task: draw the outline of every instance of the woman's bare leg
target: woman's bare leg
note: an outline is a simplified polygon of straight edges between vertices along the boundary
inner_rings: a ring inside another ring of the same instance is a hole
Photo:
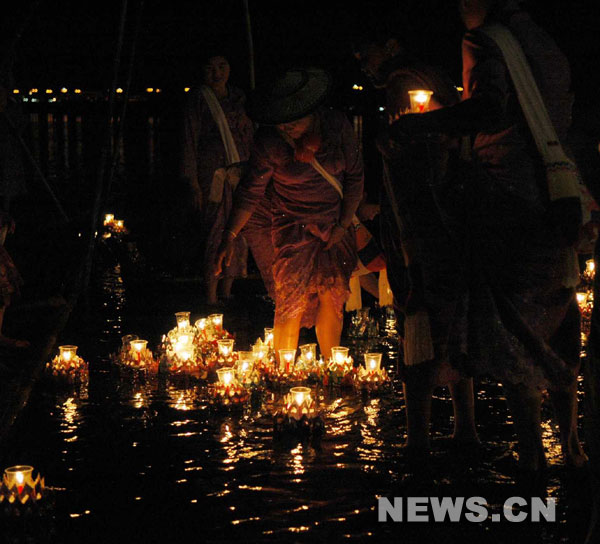
[[[566,464],[573,467],[582,467],[588,460],[587,456],[584,452],[579,440],[577,425],[577,383],[575,382],[567,390],[549,391],[549,395],[553,405],[555,416],[559,425],[562,453]]]
[[[233,286],[234,278],[232,277],[226,277],[221,280],[221,293],[224,298],[229,299],[231,296],[232,284]]]
[[[343,317],[335,306],[330,291],[319,293],[319,303],[316,320],[316,326],[315,328],[321,354],[325,358],[331,357],[331,348],[340,345],[343,322]]]
[[[425,362],[413,367],[407,368],[406,376],[403,386],[408,436],[407,441],[407,448],[416,451],[428,451],[430,447],[430,427],[432,396],[435,385],[435,367],[433,362]]]
[[[211,277],[206,279],[206,300],[207,304],[212,305],[216,305],[218,302],[217,290],[218,284],[218,279],[214,277]]]
[[[508,406],[515,424],[515,429],[518,441],[519,465],[521,469],[537,471],[543,469],[546,464],[541,432],[541,393],[533,387],[519,386],[504,384],[504,390],[506,394]]]
[[[460,442],[478,443],[479,439],[476,430],[474,412],[474,403],[473,378],[464,378],[455,383],[448,383],[452,398],[454,413],[454,426],[453,439]]]
[[[276,314],[273,330],[273,345],[277,361],[279,362],[279,349],[293,349],[297,348],[299,336],[301,316],[296,317],[285,320],[278,319]]]

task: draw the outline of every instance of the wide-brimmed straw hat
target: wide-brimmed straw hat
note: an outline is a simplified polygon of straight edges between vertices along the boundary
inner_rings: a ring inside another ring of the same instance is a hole
[[[266,82],[250,94],[248,102],[247,112],[251,119],[258,123],[265,125],[275,125],[291,122],[301,118],[313,112],[325,99],[331,87],[331,75],[321,68],[307,67],[290,69],[277,76],[270,81]]]

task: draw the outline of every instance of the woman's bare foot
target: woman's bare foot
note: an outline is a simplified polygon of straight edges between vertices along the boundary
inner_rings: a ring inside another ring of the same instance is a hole
[[[568,445],[562,444],[562,453],[566,465],[571,468],[582,468],[587,465],[589,458],[585,453],[577,437],[572,435]]]

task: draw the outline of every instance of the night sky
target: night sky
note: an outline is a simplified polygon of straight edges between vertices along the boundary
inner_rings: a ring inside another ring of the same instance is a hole
[[[296,63],[312,63],[331,69],[342,97],[349,86],[360,77],[351,50],[352,37],[356,29],[366,25],[384,13],[379,6],[396,7],[398,26],[407,42],[427,60],[445,67],[459,85],[460,81],[460,40],[463,29],[457,13],[456,0],[418,0],[346,2],[319,0],[287,1],[249,0],[254,39],[257,81],[279,66]],[[16,44],[14,62],[15,85],[23,87],[54,87],[59,86],[104,89],[110,88],[122,2],[117,0],[102,1],[42,0],[15,3],[6,9],[1,23],[4,43],[10,42],[17,29],[24,25],[22,36]],[[232,62],[232,81],[245,89],[249,86],[246,32],[243,0],[221,0],[214,2],[183,0],[166,1],[144,0],[133,75],[133,88],[187,86],[197,80],[198,60],[205,48],[217,44],[225,47]],[[531,0],[528,4],[531,13],[556,39],[570,59],[573,71],[574,88],[580,104],[595,106],[600,78],[600,16],[591,0]],[[142,4],[139,0],[129,0],[127,14],[121,73],[124,81],[137,19]]]

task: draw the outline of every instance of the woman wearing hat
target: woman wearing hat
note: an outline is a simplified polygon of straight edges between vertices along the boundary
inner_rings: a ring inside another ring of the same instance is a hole
[[[342,328],[344,303],[349,293],[349,279],[357,263],[357,255],[353,236],[349,228],[363,193],[363,161],[351,126],[344,113],[321,107],[332,82],[324,70],[310,68],[287,71],[267,87],[256,91],[249,101],[248,112],[252,119],[261,125],[256,134],[248,173],[241,181],[236,192],[234,209],[224,232],[218,253],[217,272],[231,257],[235,240],[261,200],[266,187],[271,183],[271,240],[273,247],[273,273],[275,300],[274,346],[277,354],[279,349],[297,347],[300,328],[314,326],[322,355],[329,358],[332,346],[339,345]],[[341,185],[342,196],[334,186],[335,180]]]

